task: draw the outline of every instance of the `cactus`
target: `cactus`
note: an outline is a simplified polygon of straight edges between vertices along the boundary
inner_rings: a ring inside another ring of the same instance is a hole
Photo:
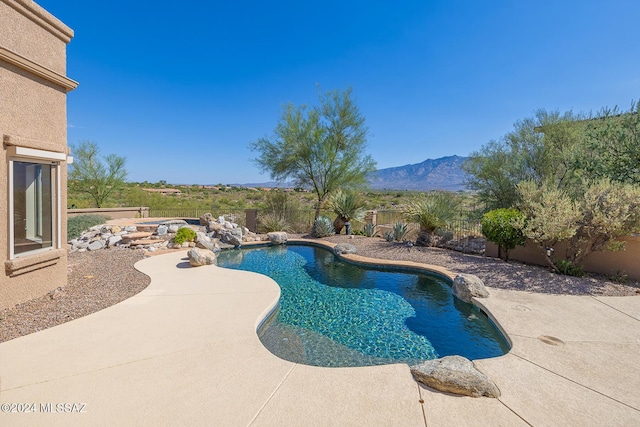
[[[365,236],[369,237],[373,237],[376,233],[376,224],[370,223],[366,223],[364,226],[364,232]]]
[[[319,216],[314,222],[311,234],[315,237],[325,237],[330,236],[335,234],[335,230],[332,222],[329,218],[324,216]]]
[[[407,225],[400,221],[399,221],[394,224],[393,231],[394,239],[397,241],[402,241],[407,232]]]
[[[395,238],[394,235],[395,234],[391,231],[386,231],[384,235],[385,240],[388,242],[393,242]]]

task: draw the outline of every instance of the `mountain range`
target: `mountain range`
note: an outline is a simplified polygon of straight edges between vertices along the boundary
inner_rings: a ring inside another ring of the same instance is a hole
[[[382,169],[377,170],[368,176],[369,183],[372,189],[379,190],[412,190],[417,191],[440,190],[457,191],[466,189],[465,182],[467,176],[460,166],[466,161],[467,157],[454,155],[435,159],[428,159],[420,163]],[[293,183],[272,182],[242,184],[247,187],[294,187]]]
[[[370,184],[373,189],[380,190],[386,189],[391,190],[443,190],[454,191],[465,190],[466,187],[464,183],[467,177],[461,166],[468,158],[454,155],[435,159],[428,159],[420,163],[382,169],[378,170],[370,175],[368,179]]]

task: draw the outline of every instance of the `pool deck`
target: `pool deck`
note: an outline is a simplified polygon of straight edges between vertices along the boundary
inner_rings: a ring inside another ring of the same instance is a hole
[[[276,304],[280,290],[272,279],[256,274],[211,266],[190,268],[183,251],[143,259],[135,267],[152,278],[149,287],[134,297],[89,316],[0,344],[0,403],[34,403],[37,413],[0,413],[0,426],[148,425],[293,426],[447,426],[640,425],[640,297],[557,296],[490,289],[490,297],[480,301],[508,335],[514,346],[506,356],[475,361],[477,367],[495,381],[502,393],[499,399],[462,397],[441,393],[416,385],[406,364],[356,368],[322,368],[296,364],[277,358],[262,346],[256,334],[257,325]],[[48,403],[54,412],[57,404],[69,403],[68,409],[82,409],[81,413],[42,413]]]

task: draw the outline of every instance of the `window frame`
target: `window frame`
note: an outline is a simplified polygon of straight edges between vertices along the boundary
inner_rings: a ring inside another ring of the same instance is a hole
[[[62,248],[62,237],[61,184],[61,163],[67,159],[67,155],[63,153],[28,148],[16,146],[10,146],[8,156],[8,192],[9,196],[8,217],[9,221],[8,236],[9,261],[10,260],[26,257]],[[51,213],[56,216],[51,220],[52,228],[52,243],[50,247],[36,249],[15,254],[14,217],[14,162],[50,165],[52,170],[51,185]]]

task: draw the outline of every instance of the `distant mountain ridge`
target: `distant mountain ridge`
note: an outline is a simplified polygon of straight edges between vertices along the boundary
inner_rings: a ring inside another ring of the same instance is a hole
[[[455,155],[434,159],[428,159],[420,163],[382,169],[375,171],[368,176],[369,183],[372,189],[379,190],[408,190],[421,191],[438,190],[457,191],[466,189],[465,182],[467,176],[461,167],[468,158]],[[263,183],[250,183],[241,185],[248,187],[295,187],[293,182],[279,182],[271,181]]]
[[[420,163],[382,169],[376,171],[369,176],[369,181],[372,188],[378,190],[388,189],[389,190],[421,190],[425,191],[432,190],[440,190],[457,191],[466,189],[465,182],[467,175],[462,169],[462,165],[468,158],[454,155],[435,159],[428,159]]]

